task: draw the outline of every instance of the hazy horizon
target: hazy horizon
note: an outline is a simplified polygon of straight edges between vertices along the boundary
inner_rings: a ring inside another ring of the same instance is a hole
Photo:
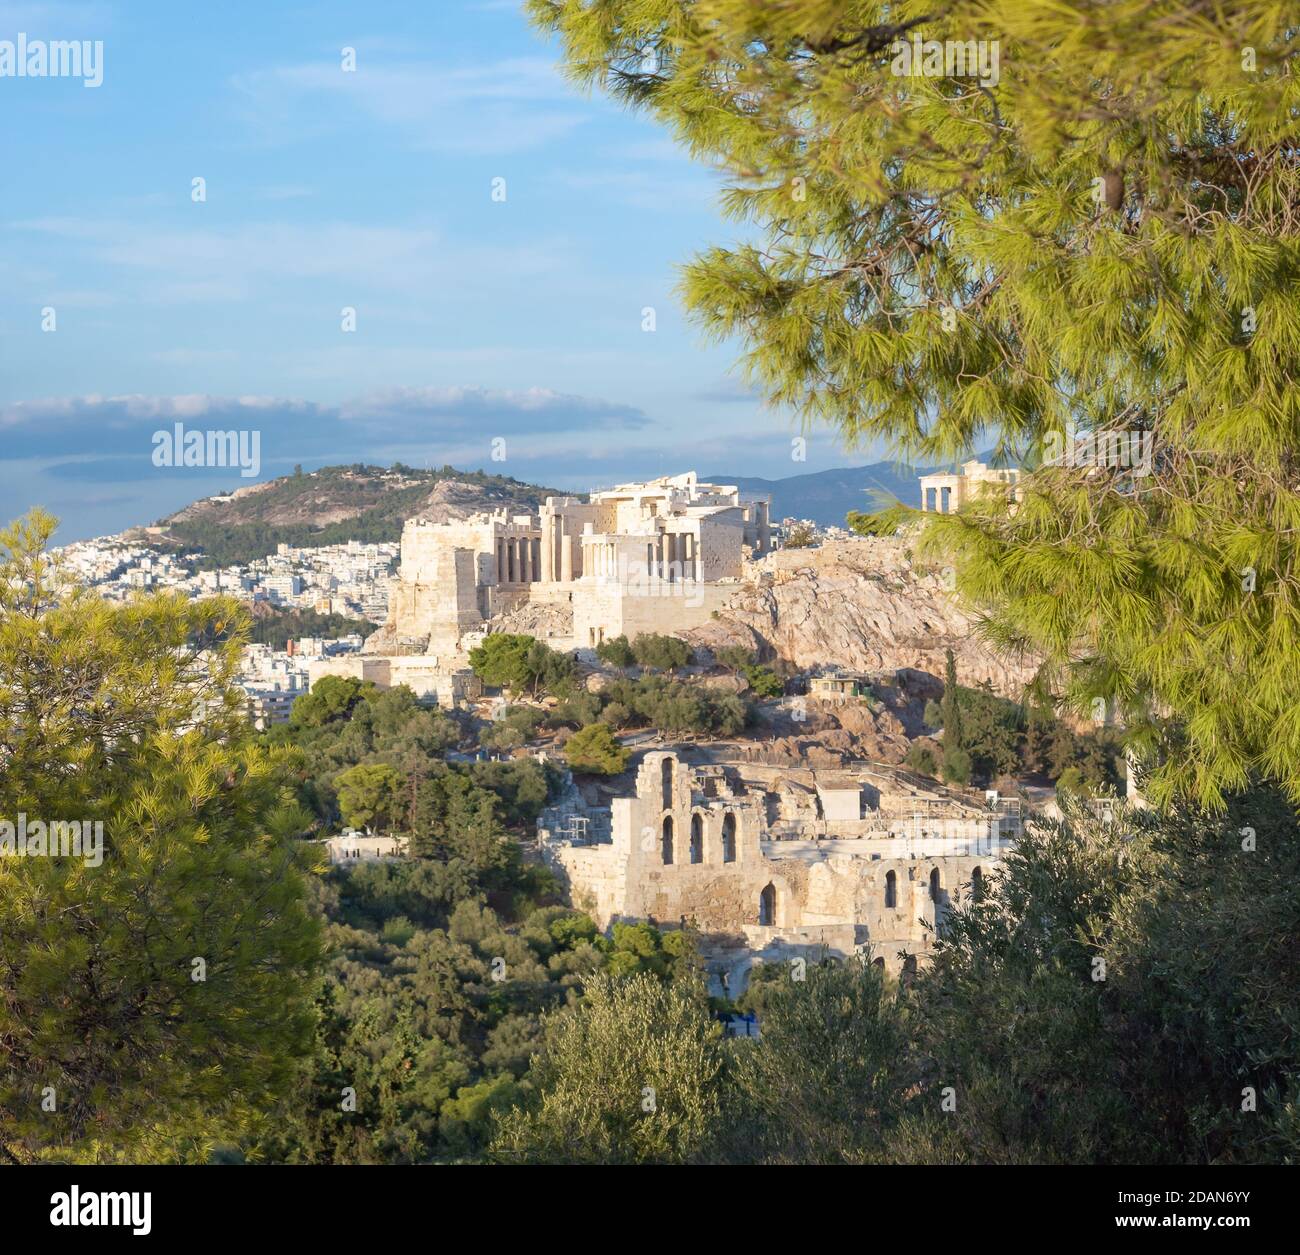
[[[310,14],[237,2],[201,19],[189,10],[55,2],[35,7],[0,1],[0,32],[103,41],[101,85],[46,78],[10,95],[9,164],[31,175],[6,187],[0,325],[8,349],[0,377],[1,486],[12,518],[39,504],[61,517],[60,542],[149,522],[228,484],[222,469],[153,466],[152,434],[179,421],[192,428],[259,432],[262,479],[308,466],[358,461],[487,467],[527,480],[573,488],[714,465],[768,478],[874,461],[873,451],[847,452],[827,429],[805,434],[806,462],[790,460],[794,424],[735,381],[736,345],[707,345],[674,298],[679,267],[705,242],[744,235],[716,211],[717,176],[687,158],[652,121],[575,90],[556,69],[557,49],[535,34],[515,5],[457,2],[419,10],[379,0],[360,17],[345,0],[323,0]],[[491,441],[505,440],[506,462],[492,460]]]

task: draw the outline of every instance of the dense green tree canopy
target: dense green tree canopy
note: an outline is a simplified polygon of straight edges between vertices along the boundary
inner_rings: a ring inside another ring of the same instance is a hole
[[[619,978],[601,974],[588,983],[585,1001],[574,1010],[552,1016],[537,1066],[538,1096],[526,1107],[503,1118],[491,1148],[496,1160],[517,1163],[679,1163],[695,1159],[717,1119],[722,1058],[719,1026],[710,1019],[707,1006],[688,980],[666,984],[648,974]]]
[[[981,902],[951,913],[932,968],[923,972],[916,988],[912,1051],[928,1078],[911,1105],[912,1121],[891,1148],[895,1161],[1183,1163],[1292,1161],[1300,1147],[1300,1072],[1294,1042],[1300,1011],[1295,934],[1300,918],[1296,876],[1300,837],[1295,815],[1283,798],[1261,791],[1232,798],[1222,820],[1182,807],[1165,817],[1142,811],[1107,824],[1074,807],[1065,821],[1038,825],[1003,861]],[[956,1112],[942,1112],[938,1091],[945,1085],[956,1089]]]
[[[361,763],[340,774],[336,781],[340,809],[344,823],[368,829],[386,829],[392,826],[402,802],[401,794],[402,778],[394,768],[385,763]]]
[[[284,1091],[296,1059],[308,1050],[314,1021],[309,980],[319,957],[319,930],[306,905],[304,833],[311,818],[291,801],[292,754],[255,747],[233,679],[246,618],[235,601],[150,596],[121,607],[63,583],[44,548],[56,523],[40,513],[0,534],[0,820],[30,825],[27,855],[0,857],[0,1158],[106,1160],[203,1157],[212,1141]],[[29,843],[35,823],[102,823],[100,858],[44,855]]]
[[[558,653],[533,637],[525,634],[494,633],[486,637],[482,645],[471,648],[469,655],[471,666],[485,684],[505,688],[516,693],[545,689],[553,692],[568,687],[572,682],[574,671],[572,660],[566,655]]]
[[[445,712],[421,706],[412,690],[405,686],[384,689],[346,677],[324,676],[315,683],[310,692],[295,700],[289,723],[273,725],[260,739],[269,746],[293,746],[301,751],[304,767],[299,783],[299,798],[325,824],[339,822],[339,781],[348,770],[360,764],[385,764],[408,779],[461,740],[461,729]]]
[[[617,667],[626,668],[632,666],[637,659],[626,635],[620,635],[597,643],[596,650],[597,656],[603,661]]]
[[[577,732],[566,742],[565,753],[567,760],[575,771],[603,775],[616,775],[626,769],[632,753],[617,741],[607,724],[601,723],[592,723]]]
[[[742,1001],[761,1015],[761,1037],[713,1044],[702,987],[688,979],[601,981],[574,1011],[554,1016],[518,1110],[499,1118],[493,1156],[521,1162],[951,1163],[1286,1163],[1300,1154],[1300,1073],[1294,1044],[1300,1025],[1300,961],[1293,939],[1300,924],[1300,831],[1286,799],[1263,790],[1232,798],[1222,819],[1187,808],[1122,814],[1110,823],[1069,805],[1066,819],[1038,825],[942,923],[934,961],[908,984],[888,979],[866,958],[764,964]],[[653,1108],[640,1105],[646,1086],[654,1092]]]
[[[321,1018],[315,1054],[287,1102],[258,1124],[241,1148],[248,1158],[291,1163],[424,1163],[480,1156],[495,1113],[523,1100],[531,1056],[540,1044],[542,1012],[564,1005],[605,962],[590,920],[559,906],[528,908],[512,922],[485,905],[472,878],[458,886],[451,906],[433,864],[419,862],[333,871],[320,889],[334,959],[320,997]]]
[[[630,646],[637,665],[657,670],[675,670],[687,664],[692,656],[692,649],[687,643],[673,636],[651,633],[637,635]]]
[[[761,1002],[761,1049],[740,1042],[733,1057],[728,1095],[717,1135],[719,1158],[778,1163],[878,1162],[901,1111],[908,1074],[908,1023],[882,970],[860,957],[843,962],[810,962],[800,966],[783,963],[757,969],[750,988]]]
[[[359,701],[373,692],[373,687],[354,677],[326,675],[317,680],[310,691],[295,699],[290,712],[290,723],[296,727],[319,727],[331,722],[348,718]]]

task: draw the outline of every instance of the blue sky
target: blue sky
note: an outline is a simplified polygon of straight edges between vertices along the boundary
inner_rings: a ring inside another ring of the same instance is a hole
[[[683,469],[776,477],[872,459],[841,451],[830,432],[811,433],[806,463],[790,461],[791,421],[745,393],[731,368],[740,346],[706,346],[673,297],[677,266],[699,248],[736,237],[714,208],[718,176],[686,159],[650,120],[573,90],[556,71],[557,49],[535,34],[515,3],[469,0],[279,3],[10,3],[0,0],[0,40],[103,40],[103,85],[93,89],[74,79],[0,77],[0,223],[0,487],[7,519],[41,503],[64,519],[61,541],[123,529],[241,480],[232,471],[154,467],[152,432],[173,427],[260,430],[262,479],[303,466],[359,461],[481,467],[578,490]],[[505,438],[506,462],[490,461],[492,438]],[[356,309],[356,332],[341,331],[343,307]],[[356,49],[356,72],[342,71],[342,48]],[[656,331],[641,330],[644,307],[656,309]],[[206,202],[191,199],[193,178],[206,180]],[[42,311],[53,308],[56,331],[42,331]],[[505,179],[505,202],[492,201],[495,178]]]

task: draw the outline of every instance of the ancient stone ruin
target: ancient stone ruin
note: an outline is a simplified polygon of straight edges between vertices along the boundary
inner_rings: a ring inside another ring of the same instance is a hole
[[[614,922],[649,919],[668,926],[691,925],[701,933],[702,950],[717,992],[742,990],[751,964],[803,957],[810,961],[866,953],[893,975],[904,975],[929,953],[948,907],[979,891],[1021,829],[1018,804],[987,800],[983,805],[904,771],[865,764],[833,772],[739,764],[691,765],[677,752],[655,751],[641,758],[631,795],[614,797],[608,808],[588,806],[574,788],[538,819],[542,855],[567,887],[574,906],[589,911],[603,929]]]

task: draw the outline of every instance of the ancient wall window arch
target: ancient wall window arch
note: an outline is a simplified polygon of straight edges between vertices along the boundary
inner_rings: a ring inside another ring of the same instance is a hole
[[[664,865],[670,865],[674,862],[673,849],[673,821],[671,815],[663,817],[661,846],[662,852],[662,861]]]
[[[722,858],[724,863],[736,862],[736,820],[733,812],[728,811],[723,818],[722,829]]]
[[[759,925],[764,926],[774,926],[776,921],[776,888],[771,882],[761,891],[759,903]]]
[[[972,870],[971,889],[971,896],[973,901],[977,902],[982,900],[984,895],[984,878],[981,866],[977,866]]]
[[[929,884],[931,900],[936,903],[940,901],[942,890],[941,878],[939,869],[936,867],[931,870]]]
[[[887,872],[885,880],[884,903],[886,909],[897,909],[897,876],[893,870]]]
[[[664,808],[672,807],[673,795],[673,760],[669,757],[665,757],[661,762],[661,777],[663,804]]]
[[[689,861],[693,864],[698,864],[704,862],[704,844],[703,817],[697,812],[692,814],[691,821],[689,851]]]

